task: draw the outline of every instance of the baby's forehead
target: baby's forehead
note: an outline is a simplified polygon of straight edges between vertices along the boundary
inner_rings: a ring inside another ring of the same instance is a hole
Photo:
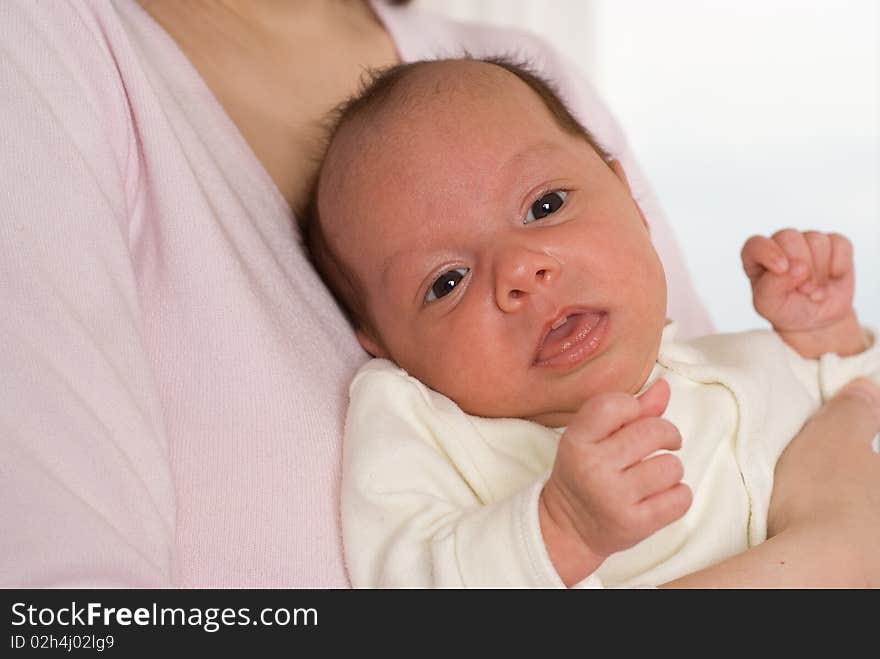
[[[420,62],[408,67],[390,88],[371,92],[367,98],[357,100],[354,110],[347,110],[333,135],[325,157],[322,176],[335,178],[342,171],[348,176],[355,174],[355,169],[366,168],[371,174],[375,174],[373,167],[379,153],[387,156],[392,149],[400,155],[411,154],[424,144],[419,136],[444,134],[461,137],[458,129],[477,126],[486,121],[493,123],[517,113],[525,106],[537,111],[549,126],[554,123],[539,94],[514,73],[501,66],[484,61],[463,59]],[[510,134],[510,140],[515,140],[522,135]]]
[[[396,87],[399,102],[428,103],[471,96],[480,97],[488,92],[497,92],[524,85],[523,81],[511,71],[500,65],[487,61],[463,59],[421,62],[409,69]]]
[[[333,138],[333,142],[379,140],[384,140],[396,132],[426,129],[425,121],[432,122],[439,114],[465,106],[493,104],[502,113],[506,108],[500,101],[511,96],[530,97],[531,101],[541,101],[539,97],[526,83],[510,70],[486,61],[462,59],[418,62],[404,70],[388,89],[371,95],[343,121]],[[456,112],[457,122],[471,118],[466,113]]]

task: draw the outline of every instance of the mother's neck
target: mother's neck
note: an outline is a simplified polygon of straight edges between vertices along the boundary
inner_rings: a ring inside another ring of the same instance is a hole
[[[365,69],[385,66],[398,62],[395,44],[365,0],[138,0],[145,10],[173,37],[237,127],[292,209],[301,207],[323,151],[325,118],[332,108],[358,90]]]

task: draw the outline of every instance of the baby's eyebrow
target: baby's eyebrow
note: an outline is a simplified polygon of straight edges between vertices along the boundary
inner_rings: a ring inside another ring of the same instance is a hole
[[[520,166],[525,162],[532,160],[536,158],[550,156],[554,153],[560,151],[560,146],[554,142],[545,140],[534,144],[529,145],[514,154],[499,166],[499,172],[503,172],[512,168]]]

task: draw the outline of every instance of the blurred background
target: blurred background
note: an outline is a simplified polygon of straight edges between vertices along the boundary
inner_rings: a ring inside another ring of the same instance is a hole
[[[741,245],[750,234],[768,234],[787,226],[844,233],[854,242],[856,265],[856,307],[863,322],[880,327],[880,1],[874,0],[490,0],[414,0],[416,5],[461,19],[517,26],[540,34],[568,56],[596,88],[618,118],[677,235],[697,287],[720,332],[766,326],[751,308],[750,291],[738,257]]]

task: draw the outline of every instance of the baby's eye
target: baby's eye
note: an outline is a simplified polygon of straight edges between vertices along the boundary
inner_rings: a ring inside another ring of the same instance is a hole
[[[460,282],[468,272],[469,268],[461,268],[452,270],[446,272],[436,279],[427,293],[425,299],[426,302],[431,302],[443,297],[450,293]]]
[[[545,217],[557,211],[562,206],[567,195],[567,192],[560,190],[547,192],[531,206],[523,222],[524,224],[528,224],[534,221]]]

